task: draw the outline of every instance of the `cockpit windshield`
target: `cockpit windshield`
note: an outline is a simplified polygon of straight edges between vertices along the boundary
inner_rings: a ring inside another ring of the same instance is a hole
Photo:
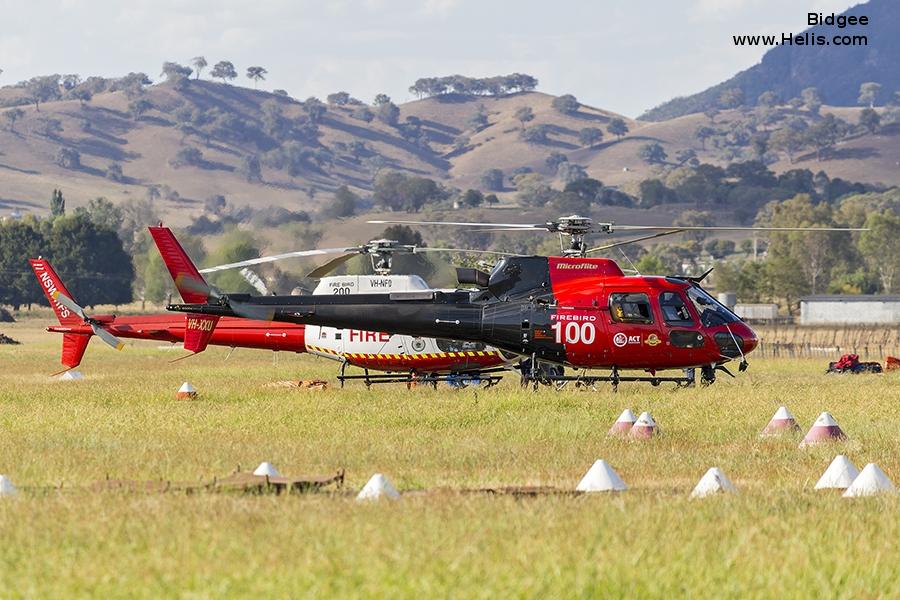
[[[711,327],[740,321],[740,318],[698,286],[692,286],[686,290],[688,297],[694,306],[700,318],[702,324],[706,327]]]

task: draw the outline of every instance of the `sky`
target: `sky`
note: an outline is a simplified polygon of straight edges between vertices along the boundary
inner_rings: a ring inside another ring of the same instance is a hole
[[[584,103],[633,117],[671,98],[701,91],[758,62],[767,48],[733,47],[732,34],[799,32],[806,28],[806,12],[840,12],[858,2],[842,0],[477,0],[159,0],[0,0],[0,85],[9,85],[36,75],[49,73],[113,76],[141,70],[157,81],[163,61],[187,62],[201,54],[211,64],[223,59],[233,62],[241,76],[235,83],[250,86],[243,74],[248,66],[262,65],[269,73],[261,89],[284,89],[299,99],[343,91],[370,102],[376,93],[387,93],[397,103],[413,99],[407,88],[419,77],[458,74],[481,77],[522,71],[538,78],[540,91],[555,94],[571,93]]]

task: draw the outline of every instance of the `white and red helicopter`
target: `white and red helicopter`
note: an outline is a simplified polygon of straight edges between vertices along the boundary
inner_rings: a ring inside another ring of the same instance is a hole
[[[367,386],[376,383],[436,383],[442,380],[458,386],[474,384],[492,385],[501,379],[500,373],[518,363],[518,356],[476,341],[458,341],[440,338],[394,334],[360,329],[306,325],[304,342],[307,353],[341,362],[339,381],[362,380]],[[390,295],[433,291],[419,275],[392,274],[392,259],[395,254],[434,252],[466,252],[501,255],[505,253],[435,248],[401,244],[395,240],[377,239],[360,246],[298,251],[263,257],[201,269],[198,273],[205,274],[240,268],[242,274],[262,295],[269,295],[261,278],[248,269],[253,266],[293,258],[340,254],[308,274],[320,280],[311,295],[342,296],[364,294]],[[161,253],[180,291],[208,293],[215,296],[217,292],[202,279],[188,276],[178,265],[188,258],[182,252],[177,258],[160,246]],[[375,275],[326,275],[341,264],[358,255],[370,256]],[[362,375],[346,374],[347,366],[362,368]],[[150,227],[155,240],[165,239],[157,230],[164,229]]]

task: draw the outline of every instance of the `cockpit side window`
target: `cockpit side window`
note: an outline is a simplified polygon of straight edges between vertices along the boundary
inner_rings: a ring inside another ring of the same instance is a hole
[[[648,294],[640,293],[612,293],[609,297],[610,314],[615,322],[645,324],[653,324],[653,319]]]
[[[670,325],[684,327],[689,327],[695,324],[694,320],[682,296],[678,292],[667,291],[660,294],[659,298],[660,308],[666,323]]]

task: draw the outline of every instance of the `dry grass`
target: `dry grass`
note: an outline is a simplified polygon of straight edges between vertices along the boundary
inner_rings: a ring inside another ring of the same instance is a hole
[[[179,353],[158,351],[155,344],[129,345],[121,354],[93,343],[82,368],[87,380],[67,384],[46,378],[57,366],[58,340],[33,321],[2,328],[24,344],[0,347],[0,469],[24,490],[17,498],[0,501],[0,587],[7,596],[214,597],[260,594],[281,597],[363,596],[556,597],[748,597],[896,597],[900,595],[899,496],[852,500],[814,492],[811,487],[836,452],[844,452],[859,466],[875,461],[900,484],[900,406],[896,401],[897,376],[823,377],[821,361],[754,361],[748,374],[709,388],[675,391],[668,387],[622,386],[619,391],[522,392],[510,380],[496,390],[455,392],[383,387],[369,392],[359,385],[319,392],[261,388],[269,380],[331,376],[334,364],[310,358],[239,350],[227,362],[221,348],[173,365],[167,363]],[[348,489],[357,490],[374,471],[384,472],[408,495],[396,504],[359,505],[346,495],[272,496],[90,493],[80,486],[106,476],[129,478],[207,479],[269,459],[286,475],[323,473],[346,467]],[[434,489],[536,484],[572,488],[596,457],[609,461],[632,489],[617,496],[510,498],[440,492]],[[806,428],[822,410],[830,410],[852,440],[837,447],[798,450],[796,439],[760,439],[757,435],[779,404],[787,404]],[[606,438],[606,429],[625,406],[653,412],[665,434],[646,444]],[[709,466],[719,465],[740,488],[740,496],[688,500],[689,490]],[[174,390],[187,378],[203,395],[195,402],[175,401]]]

